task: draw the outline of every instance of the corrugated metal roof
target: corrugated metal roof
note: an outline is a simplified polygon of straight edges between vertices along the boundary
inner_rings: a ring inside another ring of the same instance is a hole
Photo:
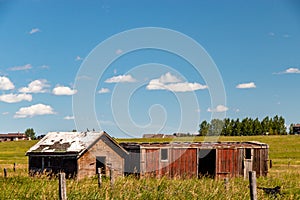
[[[65,153],[79,153],[85,150],[94,142],[103,135],[103,131],[99,132],[50,132],[36,144],[29,149],[26,154],[31,153],[42,153],[46,152]]]

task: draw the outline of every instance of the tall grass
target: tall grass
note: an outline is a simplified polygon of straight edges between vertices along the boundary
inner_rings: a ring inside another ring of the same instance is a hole
[[[242,178],[234,178],[229,180],[229,184],[226,191],[223,180],[216,180],[208,178],[194,179],[143,178],[137,179],[133,177],[119,177],[112,188],[109,181],[106,177],[103,180],[102,188],[98,188],[96,177],[78,181],[76,180],[67,180],[67,191],[68,199],[170,199],[212,199],[237,200],[250,199],[249,192],[249,181]],[[36,141],[19,141],[17,142],[10,142],[0,143],[0,199],[58,199],[58,179],[54,177],[50,178],[45,175],[32,177],[28,176],[25,153]],[[273,168],[269,170],[268,177],[261,177],[257,179],[257,185],[263,187],[269,187],[282,186],[283,195],[277,197],[280,199],[300,199],[300,136],[248,136],[246,137],[219,137],[223,141],[248,141],[253,140],[268,143],[270,147],[270,157],[273,161]],[[258,190],[258,199],[274,199],[273,197],[264,194],[262,190]],[[3,178],[3,169],[5,166],[8,171],[8,178]],[[15,161],[17,164],[17,169],[15,173],[12,168]],[[200,136],[196,141],[203,140]],[[141,141],[140,139],[133,142]],[[123,139],[118,141],[125,141]]]

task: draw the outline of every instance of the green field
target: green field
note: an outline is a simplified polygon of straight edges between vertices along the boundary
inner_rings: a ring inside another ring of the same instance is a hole
[[[108,180],[104,179],[103,186],[99,189],[97,185],[96,177],[79,181],[75,180],[67,180],[67,187],[68,199],[229,199],[250,199],[248,181],[241,178],[234,178],[229,181],[228,191],[224,188],[223,180],[216,180],[207,178],[195,179],[169,179],[165,178],[159,179],[146,178],[138,179],[132,177],[118,178],[112,188]],[[18,141],[14,142],[0,142],[0,187],[5,189],[0,190],[0,199],[58,199],[58,180],[54,178],[50,178],[46,176],[40,177],[28,177],[27,173],[27,160],[25,153],[36,141]],[[284,194],[277,199],[300,199],[300,136],[245,136],[243,137],[220,137],[220,141],[259,141],[269,144],[270,148],[270,158],[273,162],[273,168],[270,169],[267,177],[258,178],[257,183],[259,186],[272,187],[280,185]],[[119,142],[160,142],[173,141],[173,139],[118,139]],[[182,141],[202,141],[206,138],[200,137],[193,138],[182,138],[176,139]],[[258,199],[274,199],[273,197],[266,195],[260,190],[258,190]],[[3,179],[3,168],[8,168],[8,178]],[[13,163],[17,163],[17,168],[16,173],[12,171]]]

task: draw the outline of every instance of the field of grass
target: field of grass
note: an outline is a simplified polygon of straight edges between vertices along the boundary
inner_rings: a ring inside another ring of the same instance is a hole
[[[97,179],[96,177],[78,181],[76,180],[67,180],[67,189],[68,199],[229,199],[250,199],[249,192],[249,181],[242,178],[236,178],[230,179],[227,191],[224,186],[223,180],[216,180],[208,178],[194,179],[171,179],[163,178],[159,179],[145,178],[137,179],[133,177],[118,178],[112,188],[108,180],[104,179],[102,187],[99,189],[97,185]],[[0,188],[6,188],[0,190],[0,199],[58,199],[58,181],[56,178],[40,177],[28,177],[25,153],[36,141],[19,141],[15,142],[10,142],[0,143]],[[270,157],[273,161],[273,168],[270,169],[267,177],[261,177],[257,179],[258,186],[273,187],[278,185],[282,186],[282,191],[284,194],[277,199],[300,199],[300,136],[252,136],[250,137],[220,137],[220,141],[258,141],[268,143],[270,147]],[[151,139],[118,139],[119,142],[165,142],[166,139],[153,140]],[[270,196],[265,195],[262,190],[258,190],[258,199],[275,199]],[[3,168],[8,167],[8,178],[3,178]],[[17,164],[17,171],[13,173],[12,166],[15,161]],[[192,139],[196,141],[204,141],[203,136]],[[180,138],[180,140],[189,140],[192,138]]]

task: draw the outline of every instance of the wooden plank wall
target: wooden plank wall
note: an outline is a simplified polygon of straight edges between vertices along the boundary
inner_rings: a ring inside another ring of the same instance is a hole
[[[165,176],[170,177],[190,177],[197,176],[197,148],[184,149],[186,148],[168,148],[168,160],[160,160],[160,148],[157,149],[147,149],[141,152],[145,153],[144,158],[145,156],[145,166],[144,164],[145,169],[144,173],[146,176],[159,177]]]

